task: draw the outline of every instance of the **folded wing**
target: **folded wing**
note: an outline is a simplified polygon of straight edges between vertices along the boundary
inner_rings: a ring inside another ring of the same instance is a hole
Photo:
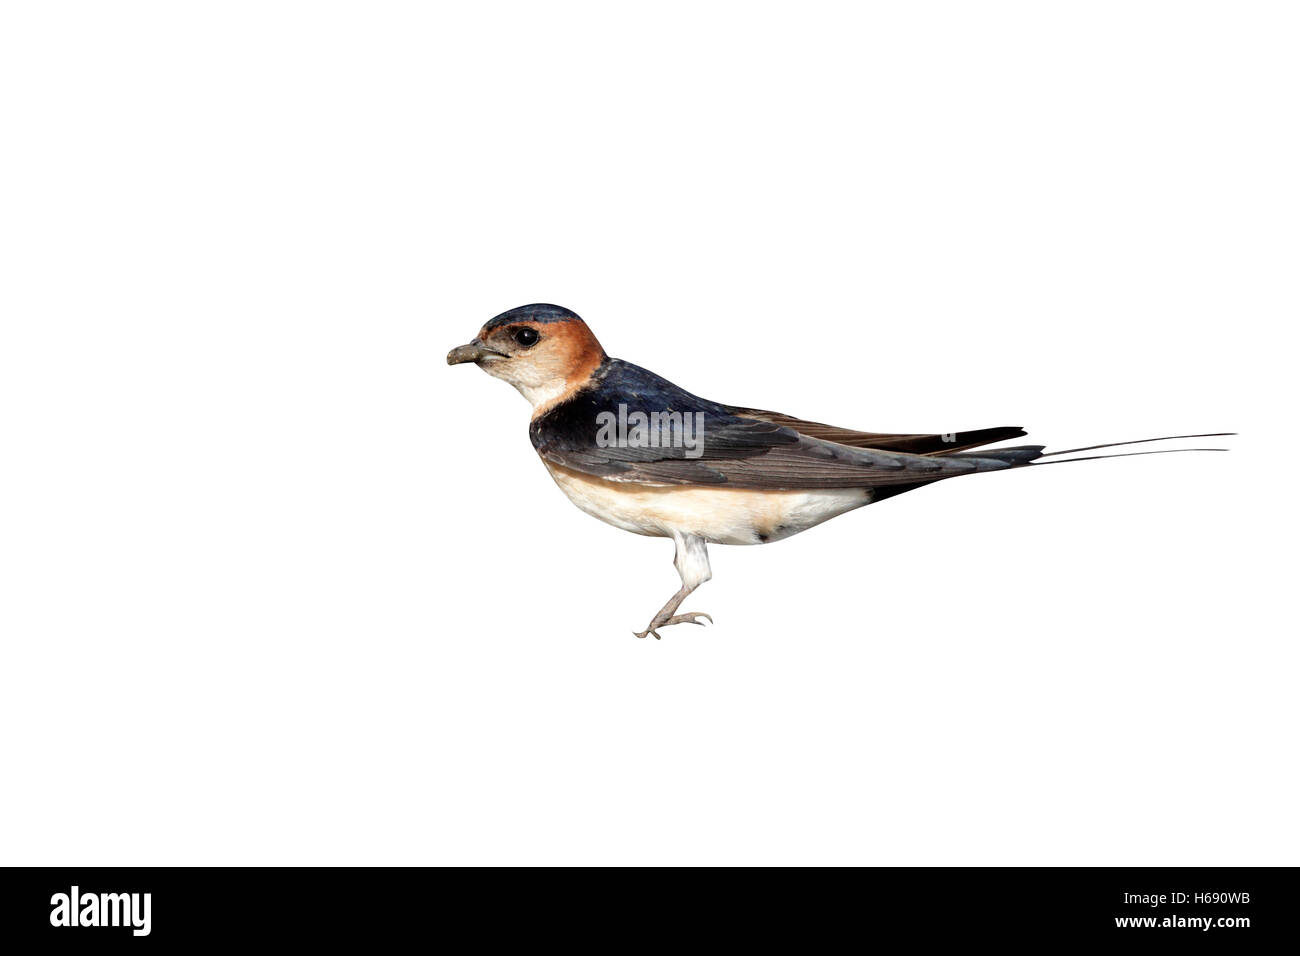
[[[1025,434],[1018,427],[959,433],[951,443],[939,435],[884,435],[840,429],[769,412],[721,405],[698,397],[643,369],[611,359],[592,386],[533,421],[529,432],[536,450],[549,464],[613,481],[658,485],[705,485],[764,490],[799,490],[916,485],[959,475],[1014,467],[1038,458],[1042,446],[1026,446],[969,454],[958,450]],[[686,433],[647,445],[643,435],[610,434],[608,422],[635,420],[637,415],[675,414],[689,425]]]
[[[904,434],[864,432],[800,419],[780,413],[757,409],[729,406],[728,410],[736,415],[764,421],[792,428],[803,435],[853,447],[898,451],[922,455],[936,455],[947,454],[1027,435],[1023,428],[1012,426],[997,427],[944,434]]]

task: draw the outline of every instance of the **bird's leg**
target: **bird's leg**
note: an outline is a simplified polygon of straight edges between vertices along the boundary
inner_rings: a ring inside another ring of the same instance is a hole
[[[683,586],[668,602],[654,618],[645,631],[636,633],[635,637],[644,638],[651,635],[660,640],[660,635],[656,632],[660,628],[681,623],[702,623],[695,619],[702,617],[712,621],[708,614],[700,612],[691,613],[675,616],[675,611],[690,593],[694,589]]]
[[[644,638],[650,635],[660,640],[659,628],[682,623],[702,624],[700,617],[712,621],[711,615],[701,612],[693,612],[677,615],[676,611],[685,599],[698,587],[711,578],[706,543],[703,539],[693,535],[674,534],[676,549],[674,564],[682,580],[682,587],[662,608],[643,632],[636,633],[635,637]]]

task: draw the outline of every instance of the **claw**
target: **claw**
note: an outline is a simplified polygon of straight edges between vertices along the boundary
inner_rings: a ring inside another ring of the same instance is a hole
[[[645,631],[633,633],[640,640],[652,635],[656,640],[661,640],[661,636],[658,632],[659,628],[685,623],[690,623],[703,626],[703,622],[696,618],[704,618],[712,624],[713,620],[709,614],[702,612],[692,612],[675,616],[662,621],[654,621]]]
[[[663,626],[684,623],[692,623],[703,627],[703,623],[696,618],[705,618],[712,624],[713,620],[709,614],[702,612],[691,612],[676,616],[668,620]]]

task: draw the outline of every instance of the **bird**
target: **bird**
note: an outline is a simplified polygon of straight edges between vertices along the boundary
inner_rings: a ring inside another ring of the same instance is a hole
[[[1056,456],[1169,439],[1223,436],[1226,432],[1109,443],[1046,453],[1044,445],[986,446],[1027,435],[1021,426],[1005,426],[945,433],[892,434],[847,429],[756,408],[724,404],[696,396],[652,371],[608,355],[580,315],[557,305],[538,303],[513,308],[487,321],[473,340],[448,352],[448,365],[470,364],[514,386],[532,406],[529,432],[532,445],[561,491],[581,510],[617,528],[640,535],[672,539],[681,586],[636,637],[661,639],[662,628],[714,621],[705,611],[678,613],[685,599],[712,577],[707,545],[764,545],[781,541],[858,508],[950,478],[1049,463],[1162,452],[1132,452],[1043,461]]]

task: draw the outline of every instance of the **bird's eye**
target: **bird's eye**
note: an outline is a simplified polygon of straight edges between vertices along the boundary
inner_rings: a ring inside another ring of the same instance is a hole
[[[524,327],[515,331],[513,335],[514,340],[520,345],[525,347],[529,347],[535,344],[539,339],[539,335],[537,331],[530,327]]]

